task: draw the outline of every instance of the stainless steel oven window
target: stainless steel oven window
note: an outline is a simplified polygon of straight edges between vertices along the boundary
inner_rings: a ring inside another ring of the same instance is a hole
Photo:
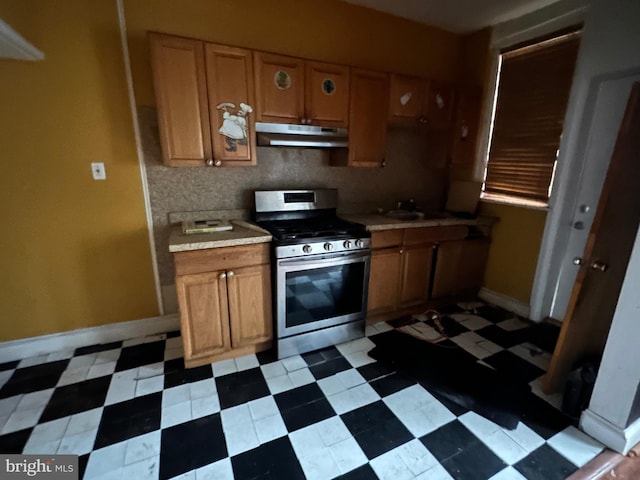
[[[327,255],[310,258],[283,259],[277,262],[277,309],[278,337],[285,337],[345,323],[364,318],[366,311],[367,291],[370,263],[370,257],[368,253]]]

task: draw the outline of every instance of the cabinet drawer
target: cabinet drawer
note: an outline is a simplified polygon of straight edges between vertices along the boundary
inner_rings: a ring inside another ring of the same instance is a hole
[[[468,227],[464,225],[454,225],[452,226],[422,227],[418,228],[411,228],[405,229],[404,241],[404,245],[413,245],[428,242],[436,242],[446,240],[453,240],[462,239],[466,237],[468,233]]]
[[[398,246],[402,244],[403,237],[404,233],[404,229],[392,229],[394,230],[389,230],[374,232],[372,232],[371,245],[373,249],[384,248],[394,246]]]
[[[181,275],[208,272],[246,266],[257,265],[269,263],[269,243],[260,243],[262,244],[247,245],[206,249],[202,250],[174,253],[175,271],[176,275]]]

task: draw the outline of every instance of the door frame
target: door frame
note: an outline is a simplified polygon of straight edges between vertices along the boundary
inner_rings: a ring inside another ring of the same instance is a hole
[[[592,137],[592,125],[596,112],[598,94],[604,83],[614,81],[628,79],[628,91],[630,95],[632,85],[640,75],[640,67],[597,76],[588,83],[584,101],[580,100],[581,96],[579,91],[573,92],[570,109],[566,117],[567,120],[582,118],[576,125],[565,125],[560,151],[561,155],[559,159],[538,259],[530,300],[530,320],[540,321],[549,316],[557,296],[561,269],[565,256],[568,252],[568,242],[571,231],[571,226],[576,215],[577,204],[584,181],[584,177],[592,171],[593,165],[587,165],[583,161]],[[624,115],[625,102],[622,109],[610,113],[619,118],[618,130]],[[610,157],[601,159],[601,166],[606,170],[610,161]],[[598,192],[594,204],[590,206],[594,212],[602,192]],[[589,232],[593,214],[585,224],[585,230]],[[566,295],[571,296],[570,288]],[[582,254],[583,247],[577,256]],[[578,176],[578,182],[573,181]]]

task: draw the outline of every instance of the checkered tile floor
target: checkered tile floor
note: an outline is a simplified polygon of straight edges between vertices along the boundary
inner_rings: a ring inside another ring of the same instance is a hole
[[[269,352],[184,370],[179,332],[83,348],[0,365],[0,451],[6,453],[78,453],[83,477],[93,479],[312,479],[495,479],[563,479],[601,452],[602,446],[576,429],[552,404],[560,399],[531,395],[530,402],[538,420],[522,420],[515,430],[507,430],[446,399],[435,396],[412,379],[371,359],[367,354],[379,337],[395,327],[384,322],[367,328],[367,338],[275,362]],[[499,309],[476,302],[447,308],[448,322],[456,328],[452,341],[495,369],[516,369],[538,394],[539,378],[548,364],[553,341],[529,343],[530,325]],[[398,327],[429,338],[434,333],[424,321]]]

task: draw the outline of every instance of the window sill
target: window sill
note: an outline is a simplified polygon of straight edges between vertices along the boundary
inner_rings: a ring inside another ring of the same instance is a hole
[[[500,204],[542,211],[549,211],[549,207],[548,202],[546,202],[522,198],[513,196],[482,192],[480,198],[480,202]]]

